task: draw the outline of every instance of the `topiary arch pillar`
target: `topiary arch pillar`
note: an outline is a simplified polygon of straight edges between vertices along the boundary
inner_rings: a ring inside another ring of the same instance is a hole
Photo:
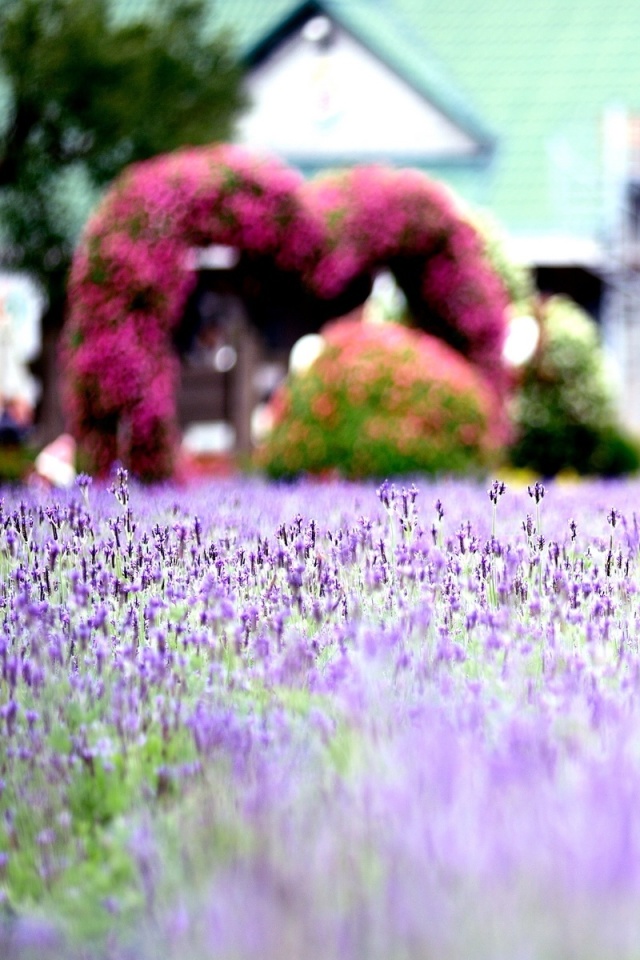
[[[296,173],[276,161],[252,155],[237,147],[223,145],[180,151],[129,168],[115,184],[89,222],[73,262],[69,290],[70,310],[62,337],[63,399],[71,432],[75,435],[89,470],[104,473],[118,459],[142,479],[155,480],[172,476],[179,439],[175,414],[180,362],[173,340],[197,277],[188,262],[193,249],[221,243],[240,250],[248,273],[275,270],[299,287],[298,316],[284,332],[283,343],[320,327],[324,320],[340,315],[366,298],[375,269],[389,265],[404,289],[417,325],[452,344],[485,374],[498,395],[505,386],[501,357],[507,295],[488,262],[476,231],[460,216],[447,192],[420,173],[367,166],[305,184]]]
[[[299,191],[300,177],[276,161],[255,157],[235,147],[224,145],[177,152],[131,167],[117,181],[89,222],[73,263],[69,287],[70,310],[63,334],[62,361],[64,376],[63,399],[70,427],[91,470],[105,473],[117,458],[144,479],[160,479],[172,475],[178,441],[176,421],[176,393],[179,381],[179,359],[172,340],[197,277],[188,262],[193,249],[215,244],[229,245],[263,260],[271,260],[277,269],[303,277],[317,260],[324,236],[320,224],[304,206]]]

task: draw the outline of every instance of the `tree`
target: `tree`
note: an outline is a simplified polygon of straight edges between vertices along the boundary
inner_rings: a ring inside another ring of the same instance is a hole
[[[66,275],[82,219],[103,187],[127,164],[187,144],[196,145],[229,138],[234,120],[244,104],[240,65],[235,61],[230,36],[210,31],[211,5],[203,0],[155,0],[146,19],[118,18],[115,2],[107,0],[0,0],[0,254],[3,265],[28,271],[42,283],[50,302],[45,327],[57,331],[62,321]]]
[[[6,236],[4,260],[30,271],[43,280],[53,302],[57,302],[77,230],[77,217],[65,209],[64,195],[71,178],[88,192],[105,184],[126,164],[187,144],[200,144],[229,137],[233,119],[243,104],[239,67],[233,60],[229,38],[206,31],[208,7],[203,0],[158,0],[153,9],[153,20],[117,23],[108,0],[4,0],[0,5],[0,71],[8,87],[8,117],[0,135],[0,215]]]

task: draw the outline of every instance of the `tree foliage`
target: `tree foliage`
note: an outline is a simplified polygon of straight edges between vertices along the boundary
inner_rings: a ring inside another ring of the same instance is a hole
[[[234,119],[243,104],[239,68],[228,36],[208,30],[209,5],[202,0],[157,0],[146,19],[118,19],[109,0],[0,0],[0,72],[4,81],[4,111],[0,111],[0,224],[4,262],[33,272],[46,286],[52,305],[60,301],[69,261],[78,230],[78,193],[91,198],[127,164],[187,144],[195,145],[229,137]]]

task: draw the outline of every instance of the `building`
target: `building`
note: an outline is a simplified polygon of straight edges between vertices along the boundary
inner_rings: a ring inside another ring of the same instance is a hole
[[[542,291],[569,293],[598,319],[620,371],[624,400],[622,409],[630,425],[640,430],[640,57],[640,6],[628,0],[612,4],[602,0],[484,0],[450,0],[442,5],[415,0],[216,0],[217,21],[233,28],[247,71],[247,86],[253,104],[238,126],[238,138],[247,145],[274,151],[308,175],[324,168],[372,161],[415,166],[451,185],[465,200],[492,213],[508,232],[511,256],[534,269]]]

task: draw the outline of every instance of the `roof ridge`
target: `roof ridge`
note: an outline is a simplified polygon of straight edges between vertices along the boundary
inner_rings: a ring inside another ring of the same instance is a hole
[[[470,97],[419,30],[418,25],[412,23],[405,10],[400,8],[395,0],[323,0],[330,5],[345,5],[346,9],[364,6],[385,7],[385,13],[406,44],[418,55],[427,57],[427,67],[436,86],[445,85],[447,94],[446,102],[440,103],[437,99],[433,102],[447,114],[481,141],[487,149],[493,147],[496,137],[471,101]],[[395,64],[395,69],[402,75],[400,66]]]

